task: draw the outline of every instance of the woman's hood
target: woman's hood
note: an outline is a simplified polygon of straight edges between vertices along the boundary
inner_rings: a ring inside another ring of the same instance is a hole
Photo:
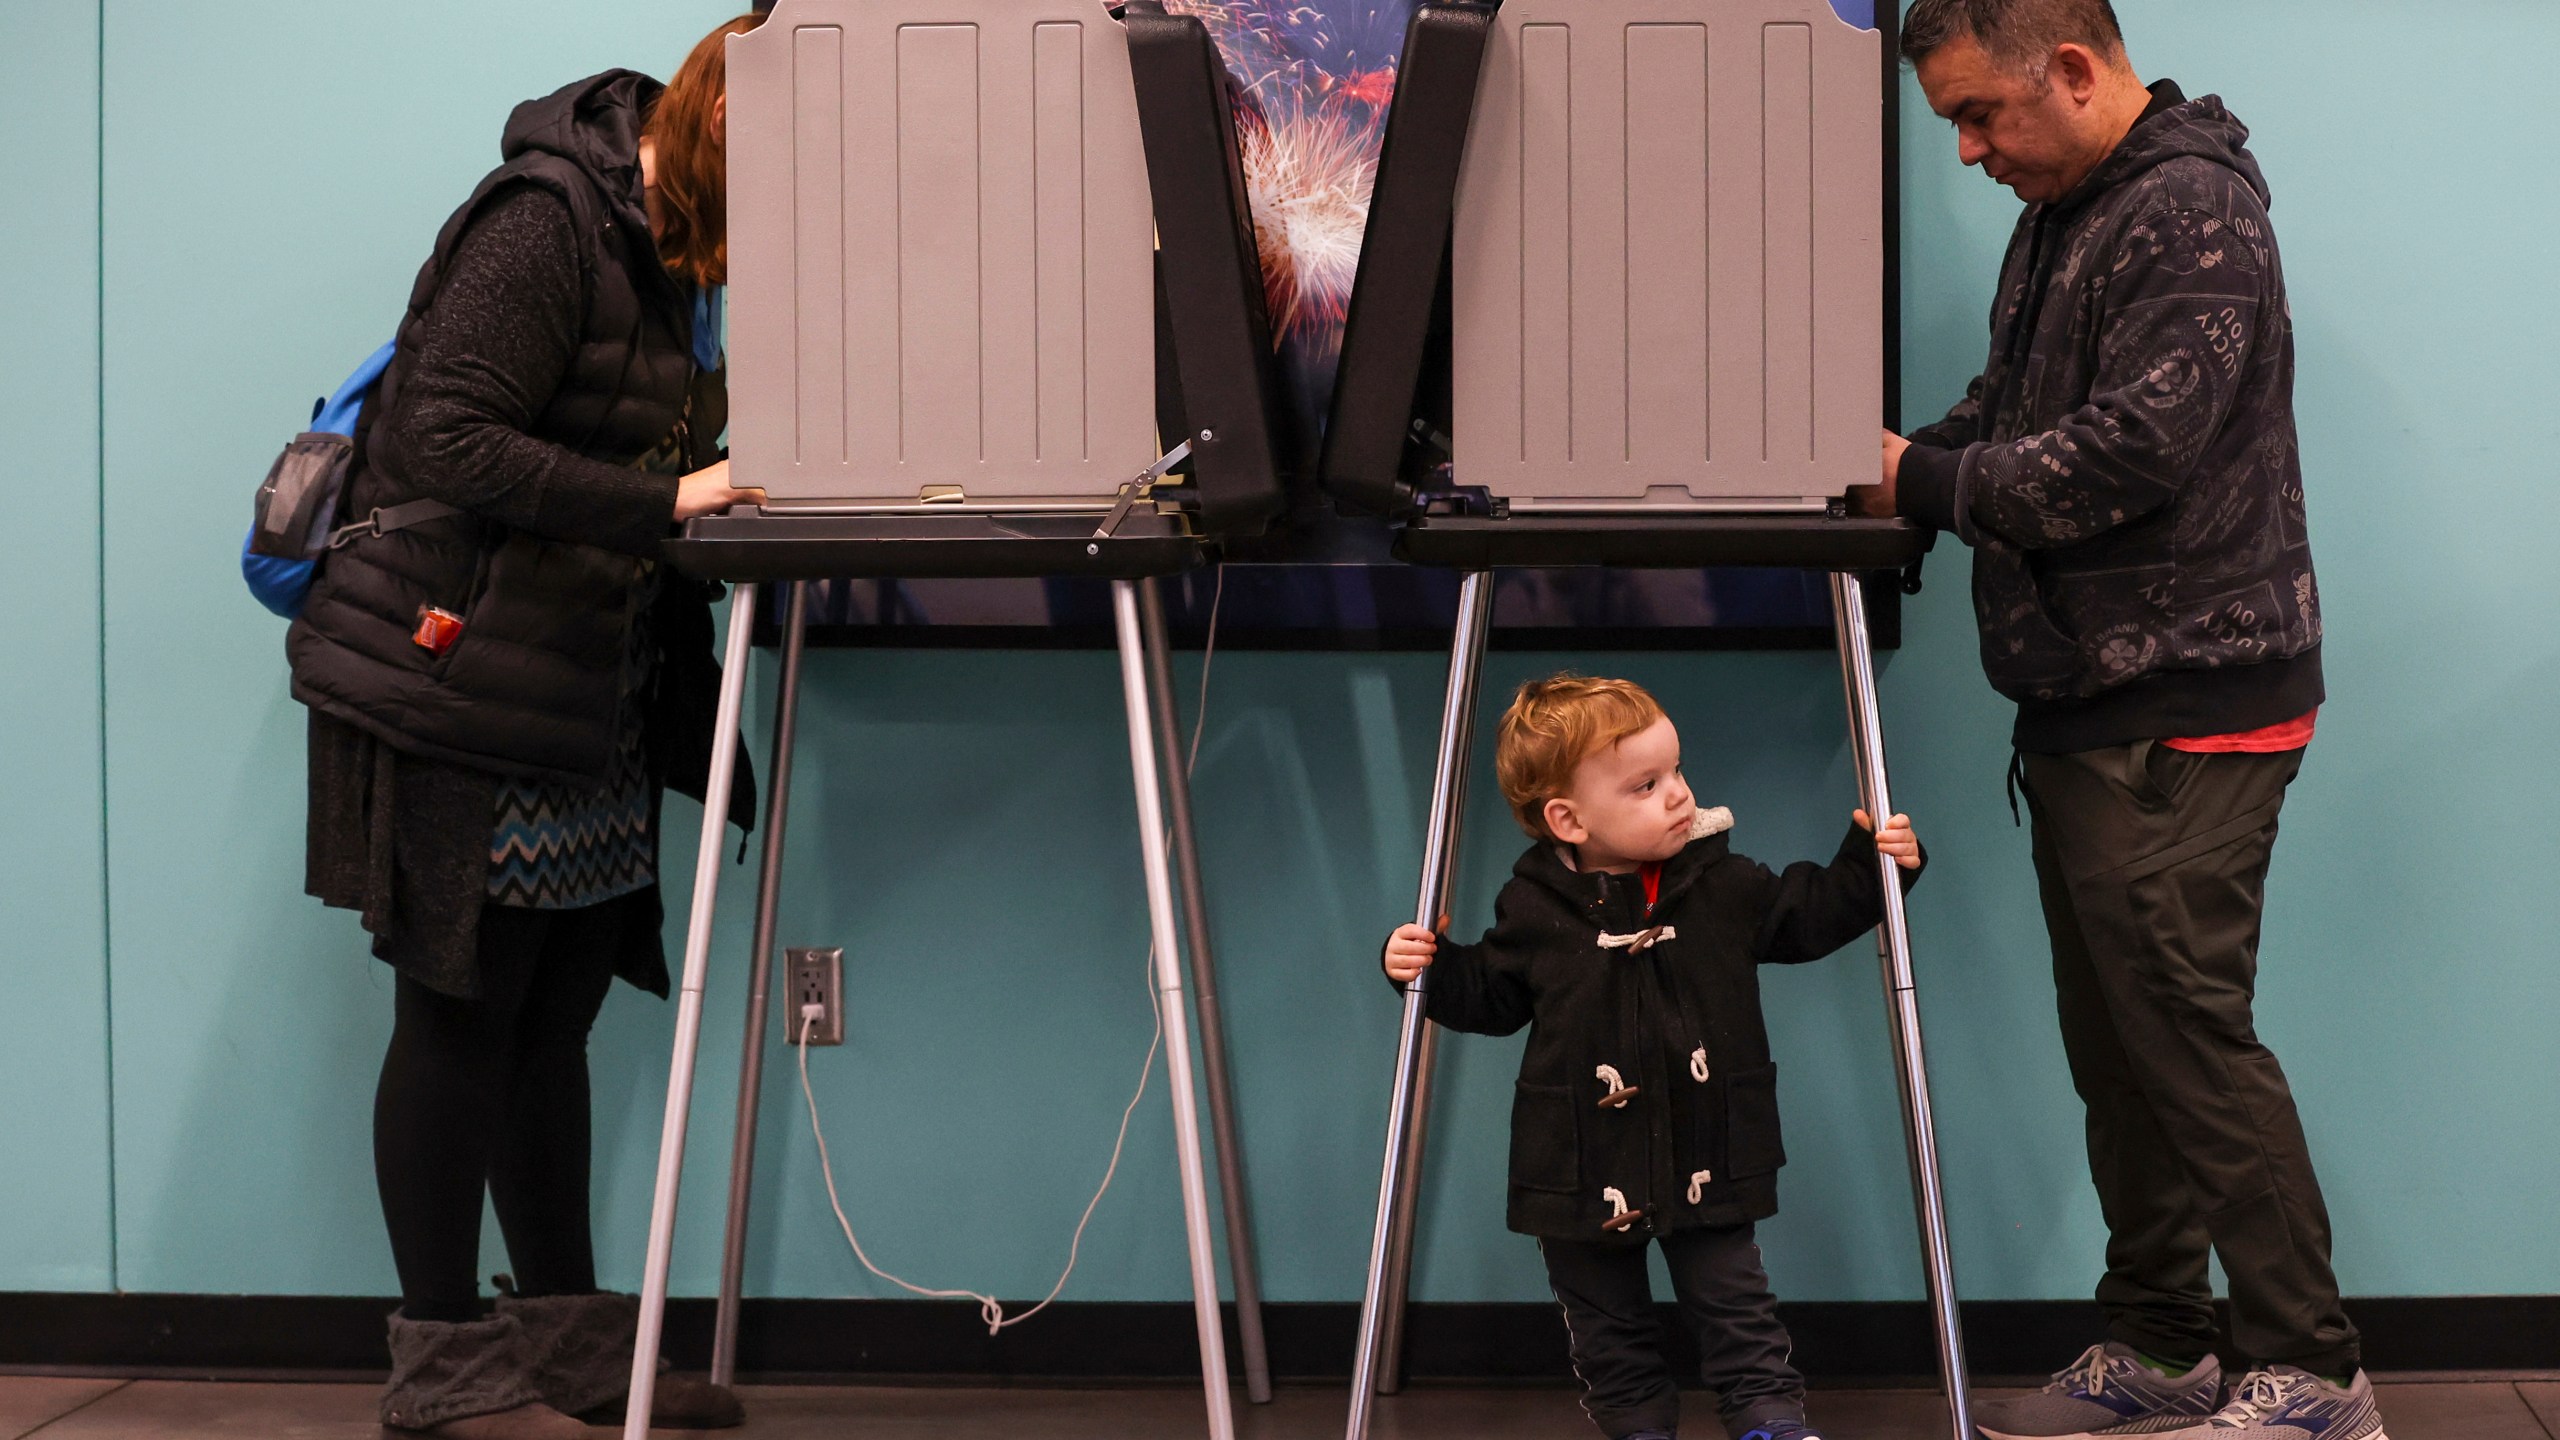
[[[502,136],[502,157],[509,161],[529,153],[553,154],[587,172],[618,209],[638,211],[642,204],[638,146],[648,110],[664,87],[648,76],[627,70],[611,70],[572,83],[549,95],[519,104],[511,113]]]

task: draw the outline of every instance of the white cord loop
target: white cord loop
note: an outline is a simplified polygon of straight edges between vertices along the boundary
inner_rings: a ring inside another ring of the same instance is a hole
[[[1144,1063],[1136,1093],[1125,1107],[1107,1170],[1072,1233],[1066,1264],[1055,1285],[1042,1300],[1020,1314],[1008,1317],[997,1298],[974,1291],[922,1287],[881,1269],[868,1257],[855,1233],[840,1200],[808,1070],[809,1036],[818,1018],[815,1005],[804,1011],[798,1039],[800,1082],[809,1108],[813,1134],[831,1207],[857,1260],[872,1274],[914,1294],[929,1298],[964,1298],[976,1300],[991,1337],[1034,1316],[1057,1298],[1076,1266],[1081,1239],[1092,1216],[1111,1185],[1122,1156],[1130,1121],[1146,1090],[1162,1037],[1162,1019],[1151,984],[1148,993],[1157,1024]],[[1150,950],[1150,975],[1154,965]]]
[[[1694,1049],[1689,1059],[1689,1069],[1695,1081],[1704,1083],[1711,1079],[1706,1050],[1702,1045]]]
[[[1712,1181],[1712,1171],[1702,1170],[1694,1173],[1690,1176],[1686,1196],[1688,1202],[1693,1205],[1701,1203],[1703,1199],[1703,1187]]]
[[[1147,957],[1147,991],[1154,1028],[1135,1092],[1124,1108],[1106,1171],[1073,1230],[1064,1269],[1046,1297],[1020,1314],[1007,1317],[1003,1305],[992,1296],[966,1290],[947,1290],[918,1286],[877,1267],[863,1250],[840,1200],[808,1070],[809,1037],[823,1010],[816,1006],[804,1007],[798,1034],[799,1074],[831,1209],[857,1259],[868,1272],[914,1294],[929,1298],[964,1298],[976,1300],[992,1337],[1031,1318],[1056,1300],[1076,1267],[1081,1240],[1096,1210],[1114,1181],[1134,1112],[1145,1096],[1163,1039],[1163,1011],[1154,983],[1155,956],[1151,945]],[[1221,566],[1213,594],[1191,738],[1183,761],[1186,775],[1195,771],[1206,720],[1210,664],[1214,657],[1225,574]]]
[[[1638,1092],[1637,1087],[1626,1085],[1615,1066],[1603,1064],[1595,1068],[1595,1077],[1608,1088],[1608,1092],[1599,1103],[1602,1107],[1623,1109]]]
[[[1602,949],[1624,949],[1633,954],[1650,948],[1660,942],[1677,938],[1676,927],[1665,924],[1626,934],[1602,932],[1597,941]]]

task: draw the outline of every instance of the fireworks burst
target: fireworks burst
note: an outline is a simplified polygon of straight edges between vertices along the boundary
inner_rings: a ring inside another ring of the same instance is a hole
[[[1338,351],[1368,215],[1376,165],[1375,140],[1335,106],[1325,105],[1272,118],[1258,117],[1239,128],[1249,196],[1276,343],[1298,343],[1320,357]]]
[[[1216,40],[1228,64],[1265,109],[1327,97],[1357,77],[1393,74],[1412,7],[1411,0],[1301,0],[1169,0],[1168,9],[1200,18]],[[1384,94],[1375,96],[1375,109],[1383,113]]]
[[[1285,0],[1172,0],[1171,8],[1202,18],[1240,84],[1236,120],[1276,345],[1293,345],[1313,359],[1337,354],[1369,208],[1385,111],[1390,99],[1408,6],[1392,0],[1339,15],[1318,2],[1291,4]]]

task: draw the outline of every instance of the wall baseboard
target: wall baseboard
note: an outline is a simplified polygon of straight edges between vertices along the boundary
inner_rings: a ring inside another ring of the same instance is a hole
[[[963,1378],[1003,1382],[1177,1379],[1195,1373],[1191,1308],[1182,1302],[1061,1303],[1034,1325],[989,1338],[973,1303],[750,1298],[742,1311],[740,1368],[748,1374],[813,1379]],[[0,1292],[0,1368],[65,1368],[220,1374],[279,1371],[381,1373],[385,1317],[397,1302],[371,1297],[236,1296]],[[2372,1368],[2388,1371],[2560,1371],[2560,1296],[2375,1297],[2350,1301]],[[1563,1327],[1552,1305],[1416,1303],[1408,1312],[1408,1374],[1413,1380],[1515,1382],[1567,1378]],[[1925,1307],[1917,1302],[1800,1302],[1780,1306],[1796,1340],[1795,1360],[1815,1380],[1870,1381],[1933,1376],[1935,1350]],[[1976,1301],[1963,1305],[1970,1364],[1977,1377],[2031,1375],[2057,1367],[2102,1334],[2096,1306],[2073,1301]],[[1330,1302],[1268,1304],[1264,1314],[1272,1371],[1281,1378],[1319,1381],[1347,1377],[1358,1311],[1355,1304]],[[670,1304],[665,1351],[682,1369],[708,1363],[712,1302],[681,1298]],[[1673,1363],[1687,1370],[1686,1343],[1671,1326]]]

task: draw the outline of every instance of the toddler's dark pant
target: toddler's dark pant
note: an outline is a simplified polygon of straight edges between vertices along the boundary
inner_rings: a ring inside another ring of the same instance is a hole
[[[1779,1320],[1751,1225],[1678,1231],[1659,1238],[1680,1315],[1696,1341],[1704,1383],[1717,1392],[1728,1429],[1734,1436],[1773,1418],[1804,1418],[1804,1381],[1790,1363],[1791,1340]],[[1585,1389],[1583,1408],[1611,1440],[1646,1430],[1676,1430],[1679,1406],[1677,1382],[1663,1356],[1643,1244],[1540,1240],[1552,1290],[1565,1312],[1574,1369]]]
[[[477,1318],[479,1245],[484,1192],[499,1220],[519,1294],[583,1294],[596,1289],[589,1208],[590,1112],[586,1042],[625,948],[626,926],[648,922],[656,911],[645,891],[582,909],[549,911],[485,905],[477,929],[482,995],[470,1001],[449,996],[402,976],[396,982],[394,1030],[377,1088],[374,1127],[376,1177],[407,1316],[420,1320],[458,1321]]]
[[[2276,1056],[2256,1036],[2252,1013],[2262,902],[2281,805],[2303,754],[2194,754],[2143,742],[2073,755],[2023,757],[2036,867],[2052,948],[2062,1035],[2076,1090],[2085,1103],[2089,1163],[2110,1236],[2098,1296],[2115,1338],[2161,1358],[2202,1357],[2216,1340],[2207,1256],[2218,1252],[2229,1279],[2233,1346],[2253,1363],[2284,1362],[2332,1376],[2358,1367],[2359,1335],[2343,1311],[2332,1266],[2329,1221],[2290,1088]]]

